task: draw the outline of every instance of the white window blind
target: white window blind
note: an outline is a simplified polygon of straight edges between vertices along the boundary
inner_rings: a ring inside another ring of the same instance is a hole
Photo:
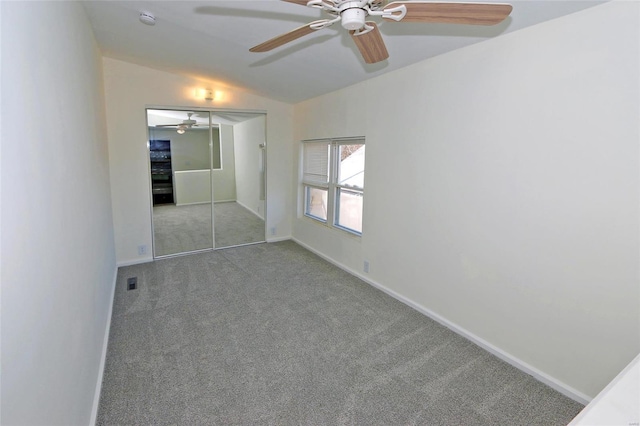
[[[317,185],[325,187],[328,185],[329,175],[329,141],[310,141],[303,144],[303,148],[304,152],[303,157],[303,182],[312,185]]]

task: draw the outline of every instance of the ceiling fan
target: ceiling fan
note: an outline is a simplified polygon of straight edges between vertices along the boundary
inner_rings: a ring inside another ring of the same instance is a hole
[[[177,133],[181,134],[185,133],[186,130],[198,125],[197,121],[190,118],[195,114],[192,112],[187,112],[188,118],[182,121],[182,123],[174,124],[155,125],[154,127],[160,128],[167,127],[177,127]]]
[[[366,63],[370,64],[386,60],[389,56],[376,22],[366,20],[367,16],[381,16],[384,20],[392,22],[437,23],[480,25],[494,25],[504,20],[512,11],[511,4],[491,3],[458,3],[415,1],[394,1],[389,3],[385,0],[282,0],[287,2],[324,10],[331,17],[312,22],[269,40],[250,49],[251,52],[266,52],[314,32],[328,27],[339,21],[343,28],[347,29]]]

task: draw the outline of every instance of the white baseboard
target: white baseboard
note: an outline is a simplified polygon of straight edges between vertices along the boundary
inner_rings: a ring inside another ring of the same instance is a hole
[[[114,302],[118,271],[116,266],[114,274],[112,285],[110,302],[109,305],[102,350],[97,381],[94,394],[94,398],[90,421],[90,425],[95,425],[97,418],[101,393],[101,389],[102,385],[106,360],[112,315]]]
[[[462,327],[448,320],[440,315],[394,291],[360,273],[348,267],[334,259],[318,251],[295,238],[291,238],[295,242],[343,270],[357,277],[410,307],[432,319],[446,327],[518,369],[534,377],[534,378],[575,401],[585,405],[593,399],[568,385],[545,373],[486,341]]]
[[[204,204],[211,204],[211,201],[197,201],[199,202],[181,203],[177,203],[174,205],[178,207],[183,206],[199,205]]]
[[[292,237],[290,236],[283,236],[281,237],[268,237],[266,240],[267,243],[272,243],[290,240],[292,240]],[[304,245],[298,242],[298,244],[303,245],[304,247]],[[310,249],[309,249],[310,251],[312,250]]]
[[[255,211],[243,203],[239,201],[236,200],[236,203],[255,215],[255,216],[264,221],[264,217],[263,217]]]
[[[146,263],[153,262],[153,257],[143,257],[145,258],[134,259],[123,261],[117,262],[116,266],[119,267],[129,266],[134,265]]]

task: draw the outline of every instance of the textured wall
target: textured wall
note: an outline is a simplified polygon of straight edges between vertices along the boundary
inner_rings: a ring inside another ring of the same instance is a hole
[[[639,6],[635,2],[613,2],[464,48],[296,105],[296,139],[366,135],[367,148],[363,235],[361,239],[330,230],[300,216],[294,223],[294,238],[361,274],[364,260],[369,260],[370,273],[365,276],[446,320],[537,371],[581,400],[595,396],[640,350],[638,265],[639,205]]]
[[[2,271],[1,344],[2,348],[1,423],[8,425],[86,425],[91,422],[92,410],[99,378],[102,353],[110,310],[116,268],[108,173],[108,161],[101,59],[82,5],[74,2],[2,2],[2,11],[2,189]]]

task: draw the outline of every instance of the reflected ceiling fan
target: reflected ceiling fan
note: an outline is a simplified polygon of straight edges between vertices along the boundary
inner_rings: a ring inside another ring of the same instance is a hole
[[[184,134],[186,130],[190,129],[199,125],[196,120],[191,119],[193,112],[188,112],[187,115],[189,117],[181,122],[183,123],[173,124],[155,125],[154,127],[158,128],[171,127],[176,127],[179,134]]]
[[[385,0],[362,0],[358,1],[340,0],[282,0],[284,1],[323,10],[330,15],[329,19],[317,20],[269,40],[250,49],[251,52],[266,52],[314,32],[328,27],[339,21],[343,28],[347,29],[366,63],[370,64],[386,60],[389,56],[376,22],[365,20],[369,16],[381,16],[384,20],[392,22],[435,23],[481,25],[494,25],[504,20],[513,10],[511,4],[491,3],[459,3],[415,1],[394,1],[389,3]]]

